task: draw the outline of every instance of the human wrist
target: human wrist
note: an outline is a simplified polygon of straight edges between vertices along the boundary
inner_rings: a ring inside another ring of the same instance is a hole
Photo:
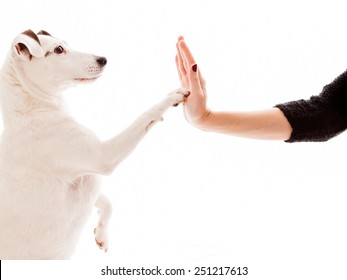
[[[190,122],[194,125],[194,126],[202,130],[210,130],[211,128],[211,119],[213,118],[214,112],[208,109],[206,109],[201,115],[200,117]]]

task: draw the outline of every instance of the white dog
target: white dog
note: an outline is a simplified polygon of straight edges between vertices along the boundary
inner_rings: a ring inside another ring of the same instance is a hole
[[[36,34],[29,29],[15,38],[0,76],[1,105],[4,127],[0,145],[0,259],[65,259],[71,257],[82,230],[94,206],[98,208],[99,218],[98,225],[94,231],[97,244],[100,248],[106,251],[108,247],[107,228],[112,209],[106,197],[101,194],[97,176],[111,173],[119,163],[129,155],[149,129],[162,118],[163,113],[170,107],[182,102],[189,93],[186,89],[178,89],[169,94],[165,99],[144,113],[130,126],[124,131],[110,140],[102,142],[90,131],[73,120],[64,109],[60,92],[69,86],[94,80],[101,75],[107,62],[106,58],[78,52],[71,50],[64,41],[52,37],[49,33],[42,31]]]

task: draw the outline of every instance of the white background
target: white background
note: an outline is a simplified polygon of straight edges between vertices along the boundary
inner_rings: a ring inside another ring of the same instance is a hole
[[[97,217],[94,213],[85,229],[71,263],[26,263],[6,262],[3,266],[5,280],[36,275],[37,279],[58,279],[71,276],[98,279],[101,268],[122,266],[137,267],[154,265],[192,269],[196,266],[249,266],[250,275],[239,279],[346,279],[347,228],[346,223],[347,206],[346,201],[346,133],[326,143],[302,143],[292,144],[244,139],[200,131],[186,123],[180,108],[174,108],[165,115],[165,121],[154,128],[129,158],[110,176],[103,179],[103,191],[113,203],[114,211],[110,228],[110,249],[105,255],[94,244],[93,231]],[[14,37],[26,29],[37,31],[44,29],[53,35],[67,41],[72,48],[108,57],[108,64],[103,76],[94,84],[72,89],[64,93],[75,118],[105,139],[118,133],[149,107],[160,100],[171,90],[180,86],[174,61],[176,40],[179,35],[184,35],[208,84],[209,106],[216,110],[232,110],[236,111],[266,109],[278,103],[309,97],[319,93],[323,87],[347,68],[347,4],[342,1],[217,1],[180,0],[172,1],[147,0],[107,1],[32,1],[12,1],[2,1],[0,9],[0,54],[4,59]],[[224,277],[206,277],[201,278],[220,279]]]

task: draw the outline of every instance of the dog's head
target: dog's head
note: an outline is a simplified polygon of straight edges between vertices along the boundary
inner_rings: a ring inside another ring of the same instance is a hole
[[[41,31],[36,34],[32,30],[27,30],[16,37],[13,41],[11,56],[14,62],[13,64],[17,73],[21,74],[20,82],[29,83],[37,89],[47,92],[60,90],[77,83],[81,83],[95,80],[100,76],[107,62],[106,58],[71,50],[65,42],[52,36],[47,31]]]

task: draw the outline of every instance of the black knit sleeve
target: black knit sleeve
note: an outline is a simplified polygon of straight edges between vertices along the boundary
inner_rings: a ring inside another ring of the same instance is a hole
[[[330,84],[325,86],[320,94],[307,100],[299,100],[277,105],[275,107],[279,108],[284,114],[291,125],[293,130],[290,138],[285,142],[316,141],[326,141],[344,131],[347,127],[347,71],[338,77]]]

